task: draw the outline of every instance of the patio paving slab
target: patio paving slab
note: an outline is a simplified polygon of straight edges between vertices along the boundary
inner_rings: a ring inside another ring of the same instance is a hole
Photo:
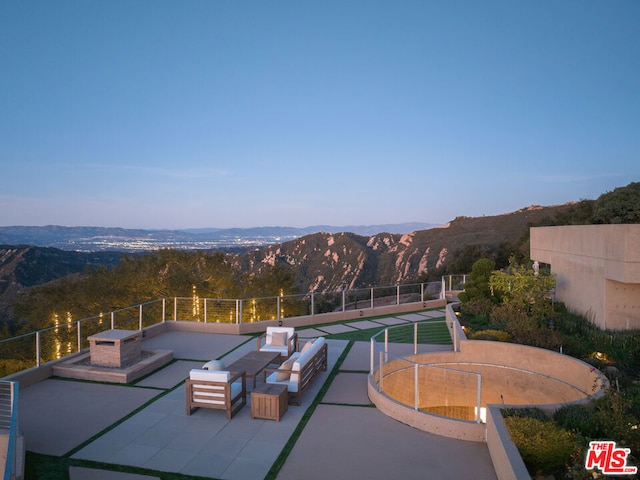
[[[370,368],[370,352],[371,346],[370,342],[365,342],[361,341],[359,342],[354,342],[349,352],[343,362],[340,368],[340,371],[363,371],[368,372]]]
[[[322,400],[322,403],[331,403],[351,405],[370,405],[372,404],[368,396],[367,391],[368,374],[360,373],[339,373],[334,379],[330,387]]]
[[[364,330],[376,328],[382,329],[386,326],[385,325],[374,321],[363,320],[363,321],[349,323],[348,326],[361,330]]]
[[[407,323],[407,321],[394,317],[386,317],[384,318],[376,318],[375,321],[384,325],[389,326],[403,324]]]
[[[418,313],[410,313],[412,314],[399,315],[397,318],[408,321],[413,322],[421,321],[425,320],[425,316],[422,315]]]
[[[428,311],[420,312],[420,314],[426,317],[433,318],[444,318],[446,315],[445,310],[434,310],[432,311]]]
[[[165,349],[174,351],[173,357],[177,359],[201,360],[206,361],[218,358],[240,345],[246,342],[251,341],[255,342],[252,337],[245,336],[203,333],[199,333],[195,334],[191,332],[170,331],[168,334],[162,334],[155,337],[147,338],[143,339],[143,348],[148,349]]]
[[[298,337],[303,339],[306,338],[316,338],[318,337],[327,335],[327,333],[313,328],[307,328],[309,329],[300,330],[296,330]]]
[[[348,480],[363,478],[370,480],[385,480],[399,478],[406,480],[422,480],[429,478],[444,480],[472,479],[479,480],[495,480],[496,476],[486,444],[446,438],[421,431],[391,419],[374,408],[328,405],[320,404],[317,408],[277,476],[277,480],[313,480],[317,479]]]
[[[136,383],[137,386],[146,386],[167,389],[174,387],[189,376],[189,370],[196,368],[201,368],[204,362],[182,361],[176,361],[157,372],[142,380]]]
[[[22,389],[19,398],[19,423],[26,442],[26,449],[38,453],[58,456],[63,455],[100,432],[161,393],[155,389],[54,379],[48,379]]]
[[[319,327],[317,329],[325,332],[329,334],[336,334],[350,332],[358,330],[347,325],[341,324],[337,324],[335,325],[330,325]]]

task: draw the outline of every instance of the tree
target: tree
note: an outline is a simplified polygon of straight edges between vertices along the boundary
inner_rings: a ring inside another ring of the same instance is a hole
[[[505,271],[496,271],[492,273],[489,282],[491,290],[500,300],[500,304],[494,308],[491,316],[494,321],[505,325],[505,330],[511,334],[515,342],[546,348],[557,348],[563,342],[560,333],[550,329],[554,325],[550,322],[554,314],[554,307],[548,293],[555,287],[555,278],[552,274],[537,273],[530,266],[518,265],[514,264]]]
[[[496,271],[492,272],[489,280],[489,287],[494,294],[500,296],[504,302],[511,302],[530,311],[534,317],[543,317],[553,311],[548,296],[549,292],[553,290],[555,286],[555,278],[552,274],[536,273],[533,268],[520,265],[508,267],[507,271]]]
[[[620,187],[601,195],[596,201],[593,213],[593,223],[600,224],[631,224],[640,223],[640,182],[634,182],[624,187]]]
[[[486,299],[490,297],[489,279],[495,268],[495,261],[485,258],[479,260],[474,263],[469,281],[464,285],[464,292],[461,292],[458,297],[461,302],[466,303],[475,300]]]

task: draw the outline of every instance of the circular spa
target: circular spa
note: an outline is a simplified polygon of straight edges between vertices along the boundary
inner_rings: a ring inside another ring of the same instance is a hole
[[[486,431],[484,423],[487,405],[524,406],[548,406],[585,401],[592,396],[599,394],[607,384],[606,378],[589,364],[568,356],[548,350],[509,343],[473,340],[453,341],[460,347],[454,352],[452,346],[413,344],[396,344],[389,340],[389,332],[398,327],[390,327],[371,340],[371,367],[368,386],[369,397],[379,410],[395,419],[425,431],[449,437],[484,442]],[[414,325],[416,338],[420,335],[417,328],[428,328],[428,325]]]

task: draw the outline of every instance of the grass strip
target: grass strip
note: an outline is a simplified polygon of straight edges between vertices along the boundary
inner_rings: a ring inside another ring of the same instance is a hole
[[[77,467],[140,475],[159,478],[162,480],[211,480],[210,477],[193,476],[170,472],[159,471],[137,467],[111,464],[87,460],[66,458],[40,454],[26,451],[25,480],[70,480],[69,467]]]

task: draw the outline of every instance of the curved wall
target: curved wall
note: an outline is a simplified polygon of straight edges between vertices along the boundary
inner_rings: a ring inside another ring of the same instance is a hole
[[[466,340],[463,333],[454,346],[460,351],[424,353],[405,358],[418,363],[438,366],[482,374],[481,406],[486,407],[493,404],[555,407],[561,404],[586,402],[589,398],[601,396],[608,385],[608,381],[602,373],[588,364],[572,357],[549,350],[509,343],[473,340]],[[484,442],[486,435],[486,429],[484,424],[429,414],[411,407],[411,399],[390,396],[378,390],[377,378],[380,372],[376,371],[369,378],[368,390],[370,399],[381,411],[399,421],[432,433],[454,438]],[[392,363],[385,365],[385,381],[392,385],[401,381],[414,382],[411,369],[401,368],[394,369]],[[421,401],[420,407],[438,406],[444,399],[439,397],[438,389],[430,387],[428,404]],[[460,326],[451,309],[447,305],[447,322],[452,330]]]

